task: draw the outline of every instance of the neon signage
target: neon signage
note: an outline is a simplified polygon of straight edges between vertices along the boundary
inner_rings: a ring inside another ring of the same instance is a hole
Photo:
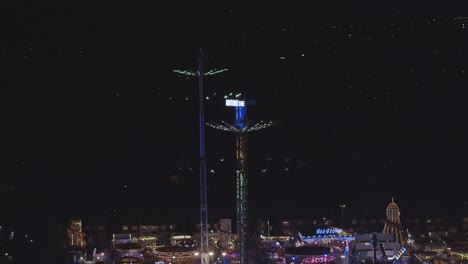
[[[340,234],[342,231],[342,229],[335,229],[331,228],[321,229],[319,228],[316,230],[316,234]]]
[[[307,258],[303,260],[302,260],[301,264],[308,264],[321,263],[325,263],[330,262],[335,260],[335,258],[334,256],[330,256],[324,255],[326,256],[322,256],[318,257],[319,256]]]
[[[226,102],[226,106],[243,107],[245,106],[245,101],[241,100],[227,99]]]

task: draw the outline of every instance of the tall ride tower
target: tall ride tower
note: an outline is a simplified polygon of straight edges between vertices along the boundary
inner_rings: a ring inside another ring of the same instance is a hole
[[[84,249],[86,245],[85,237],[86,233],[83,233],[82,227],[82,223],[80,219],[70,219],[69,222],[67,230],[67,247],[69,248],[80,249]]]
[[[400,215],[400,211],[398,206],[394,201],[393,197],[392,200],[389,204],[386,209],[386,218],[383,231],[384,234],[394,234],[395,236],[395,241],[400,244],[404,243],[403,239],[402,224],[401,226]]]
[[[235,107],[235,121],[233,125],[223,121],[220,123],[211,122],[207,124],[214,128],[236,133],[236,199],[237,241],[237,252],[241,264],[248,264],[248,255],[246,246],[248,229],[248,197],[247,158],[247,133],[265,128],[269,126],[273,125],[273,121],[267,122],[262,121],[252,126],[247,118],[247,105],[255,105],[255,100],[235,99],[226,99],[226,106],[231,107]],[[236,98],[240,97],[241,94],[237,94]]]
[[[204,72],[203,63],[204,59],[203,50],[200,48],[197,55],[198,72],[189,71],[173,70],[173,72],[189,76],[194,76],[198,77],[198,84],[199,91],[198,95],[199,103],[199,120],[200,166],[200,241],[200,248],[201,264],[209,264],[208,239],[208,212],[206,182],[206,167],[205,144],[205,139],[204,128],[205,124],[204,117],[204,103],[203,82],[204,76],[212,75],[226,71],[227,69],[216,70],[216,69],[210,71],[206,73]]]

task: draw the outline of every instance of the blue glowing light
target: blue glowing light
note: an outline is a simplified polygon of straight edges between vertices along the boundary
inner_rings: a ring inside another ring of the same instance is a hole
[[[338,234],[342,233],[342,229],[336,229],[332,228],[322,229],[318,228],[316,231],[316,234]]]
[[[246,120],[246,114],[247,108],[244,106],[236,106],[236,127],[240,130],[244,129],[244,128],[246,125],[245,118]]]

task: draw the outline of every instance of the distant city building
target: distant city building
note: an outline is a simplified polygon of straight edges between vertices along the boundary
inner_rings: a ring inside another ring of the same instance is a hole
[[[219,240],[218,244],[223,248],[226,249],[230,247],[231,243],[232,228],[231,219],[220,219],[219,222],[218,232],[219,234]]]
[[[155,236],[159,236],[172,233],[173,233],[181,231],[176,228],[179,227],[175,224],[162,224],[158,225],[152,224],[154,225],[121,225],[119,229],[119,233],[122,234],[129,234],[134,238],[136,239],[142,237]]]
[[[139,233],[139,226],[137,225],[121,225],[119,228],[119,233],[124,234],[129,234],[133,237],[138,237]]]
[[[371,242],[373,234],[375,234],[377,239],[377,244],[382,243],[385,254],[387,258],[391,258],[395,257],[398,253],[400,249],[401,244],[396,241],[393,234],[373,233],[366,233],[362,234],[356,234],[355,239],[351,244],[351,251],[354,259],[359,262],[359,260],[364,261],[369,258],[373,258],[374,247]],[[377,259],[381,259],[384,255],[381,249],[379,247],[376,252]]]
[[[107,229],[105,225],[84,225],[84,230],[86,234],[85,239],[87,244],[92,247],[101,250],[107,247],[108,245]]]
[[[296,232],[310,233],[314,233],[317,228],[320,227],[329,226],[333,226],[334,221],[331,219],[324,218],[320,219],[315,219],[293,220],[283,220],[281,221],[280,230],[280,235],[284,236],[285,235],[294,235],[298,233]]]
[[[462,230],[464,231],[468,231],[468,217],[464,217],[463,219]]]
[[[219,224],[219,222],[214,222],[216,223],[208,223],[208,225],[207,226],[210,232],[213,231],[218,228]],[[198,233],[200,229],[200,224],[198,223],[196,224],[195,225],[195,231],[196,229]]]
[[[158,225],[143,225],[139,226],[139,236],[154,236],[158,234],[160,230],[160,226]]]

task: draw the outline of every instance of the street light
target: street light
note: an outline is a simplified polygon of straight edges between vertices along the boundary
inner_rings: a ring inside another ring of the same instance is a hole
[[[344,213],[344,209],[346,206],[345,204],[341,204],[340,206],[341,210],[341,228],[345,227],[344,226],[344,222],[343,218],[344,219],[343,217]]]

